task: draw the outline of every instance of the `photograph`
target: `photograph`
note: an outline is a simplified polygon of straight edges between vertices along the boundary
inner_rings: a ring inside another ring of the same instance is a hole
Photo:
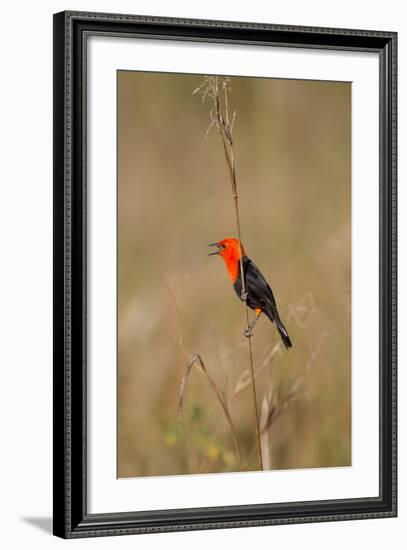
[[[288,17],[285,25],[267,18],[260,22],[119,13],[60,11],[53,18],[53,534],[64,539],[329,522],[397,517],[397,34],[384,19],[382,29],[369,30],[360,25],[298,25]]]
[[[117,478],[123,478],[322,468],[352,467],[352,247],[352,140],[352,82],[117,70]]]

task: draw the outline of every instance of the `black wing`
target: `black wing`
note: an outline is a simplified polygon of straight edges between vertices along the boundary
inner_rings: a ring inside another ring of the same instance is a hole
[[[266,309],[273,313],[277,308],[275,299],[271,289],[258,267],[247,256],[243,256],[243,267],[245,279],[245,283],[246,291],[248,295],[247,300],[248,305],[253,309],[257,308]],[[242,289],[240,272],[239,271],[234,287],[237,294],[240,298]]]
[[[255,264],[248,258],[244,255],[243,260],[243,268],[245,280],[245,286],[247,294],[247,305],[253,309],[260,308],[268,317],[273,322],[275,322],[279,333],[286,348],[292,347],[292,343],[286,329],[281,321],[277,308],[277,304],[270,286],[267,282],[262,274]],[[242,291],[240,271],[234,284],[234,288],[238,296],[242,299],[241,292]]]
[[[273,321],[276,317],[278,317],[276,301],[270,286],[269,285],[259,269],[250,259],[249,259],[245,273],[245,279],[248,295],[256,306],[254,307],[262,307]]]

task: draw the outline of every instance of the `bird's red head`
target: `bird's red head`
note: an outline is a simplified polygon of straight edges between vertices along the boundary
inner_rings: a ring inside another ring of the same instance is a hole
[[[235,282],[239,272],[240,251],[243,257],[245,254],[245,252],[243,245],[239,245],[239,240],[235,238],[226,238],[218,242],[210,244],[209,246],[216,246],[217,250],[208,255],[218,255],[222,257],[225,262],[229,275],[233,283]]]

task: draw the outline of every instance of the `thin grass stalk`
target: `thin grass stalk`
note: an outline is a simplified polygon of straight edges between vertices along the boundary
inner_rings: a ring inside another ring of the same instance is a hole
[[[193,366],[196,365],[200,372],[205,375],[211,387],[215,394],[219,404],[224,414],[230,428],[234,448],[240,470],[242,470],[242,461],[236,434],[236,430],[226,400],[222,391],[216,384],[209,374],[204,362],[199,354],[195,353],[191,354],[184,345],[183,327],[184,323],[172,288],[166,283],[164,279],[159,278],[162,283],[169,293],[171,297],[177,316],[179,325],[178,330],[178,343],[181,349],[188,361],[180,387],[177,414],[179,420],[182,414],[185,391],[190,372]]]
[[[201,373],[205,375],[210,385],[216,396],[218,402],[221,408],[224,413],[230,428],[234,447],[240,470],[242,469],[242,463],[234,424],[227,405],[224,398],[223,394],[209,374],[203,361],[199,354],[192,354],[188,361],[183,379],[182,380],[180,388],[179,401],[177,413],[178,418],[181,418],[183,406],[185,389],[186,389],[186,385],[191,369],[195,364],[201,372]]]
[[[236,172],[236,167],[234,158],[232,132],[229,120],[229,113],[227,97],[227,85],[225,81],[223,82],[224,98],[224,117],[222,113],[221,100],[219,90],[219,81],[218,77],[210,77],[214,79],[213,84],[213,92],[216,114],[216,127],[221,136],[225,157],[229,171],[233,197],[240,256],[240,270],[242,286],[242,297],[244,304],[247,331],[250,325],[244,274],[241,244],[241,229],[239,209],[239,199],[237,187]],[[261,444],[261,439],[256,389],[251,334],[248,338],[249,355],[251,374],[256,435],[256,437],[259,469],[263,470],[263,462]]]

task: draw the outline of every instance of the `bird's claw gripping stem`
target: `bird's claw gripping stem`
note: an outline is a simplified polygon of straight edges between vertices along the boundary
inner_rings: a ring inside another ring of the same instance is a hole
[[[243,291],[242,289],[241,294],[241,298],[243,301],[247,301],[248,294],[247,291]]]
[[[244,332],[244,336],[245,336],[248,338],[252,336],[253,334],[253,330],[260,316],[261,312],[261,310],[257,311],[259,312],[256,311],[256,316],[247,327]]]

